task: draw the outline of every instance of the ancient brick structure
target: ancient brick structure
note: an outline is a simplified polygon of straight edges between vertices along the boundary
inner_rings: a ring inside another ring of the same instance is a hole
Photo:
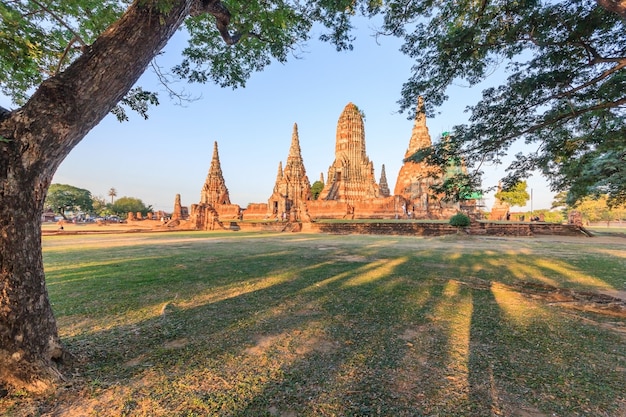
[[[180,194],[176,194],[174,206],[174,209],[171,216],[171,220],[178,220],[182,219],[182,211],[181,198]]]
[[[203,230],[212,230],[223,227],[222,220],[233,220],[240,219],[241,215],[241,208],[237,205],[231,204],[228,191],[223,176],[219,158],[217,142],[214,142],[213,156],[207,177],[201,191],[201,196],[200,203],[191,206],[190,219],[192,227]]]
[[[500,200],[496,197],[489,216],[489,220],[510,220],[510,215],[509,208],[510,210],[510,205]],[[501,184],[499,182],[498,189],[496,196],[502,189]]]
[[[281,222],[304,222],[324,218],[347,219],[391,219],[396,218],[435,219],[448,218],[461,209],[475,212],[476,200],[468,200],[464,206],[446,203],[430,190],[430,186],[441,182],[453,170],[464,170],[461,164],[451,164],[450,172],[443,173],[439,167],[434,167],[425,163],[405,162],[398,175],[393,196],[390,191],[384,164],[382,168],[379,184],[375,180],[373,164],[366,155],[364,122],[360,110],[352,103],[348,103],[339,117],[336,131],[335,160],[329,168],[325,183],[324,175],[320,173],[320,182],[325,185],[317,200],[311,200],[311,186],[306,174],[300,147],[297,123],[294,125],[289,153],[285,164],[279,163],[274,187],[267,203],[251,203],[242,212],[238,206],[231,204],[221,169],[216,142],[210,169],[202,190],[200,203],[192,206],[190,222],[197,229],[211,229],[224,226],[221,221],[242,219]],[[408,158],[420,150],[431,146],[431,140],[426,123],[423,101],[420,96],[409,146],[403,157]],[[176,207],[174,217],[179,215]]]
[[[391,195],[386,176],[385,167],[384,163],[382,166],[381,175],[379,183],[379,188],[380,196],[383,197],[388,197]]]
[[[406,204],[403,208],[403,215],[412,218],[444,218],[449,217],[458,211],[458,205],[444,203],[440,197],[433,194],[430,187],[435,184],[440,183],[443,175],[440,169],[423,162],[405,161],[400,170],[395,186],[394,195],[406,198]],[[413,155],[422,149],[430,147],[432,143],[426,122],[423,99],[419,97],[414,125],[408,147],[404,155],[405,159]]]
[[[201,192],[201,197],[200,204],[209,204],[213,205],[220,204],[230,204],[229,194],[223,176],[219,158],[217,142],[214,142],[214,146],[212,159],[209,171]]]
[[[311,199],[311,186],[308,179],[301,154],[297,124],[294,123],[291,143],[288,156],[283,170],[282,161],[279,165],[277,176],[272,195],[268,200],[268,218],[285,220],[288,218],[293,221],[301,219],[304,211],[303,204],[306,201]]]
[[[336,135],[335,160],[328,170],[327,182],[318,199],[350,203],[379,197],[379,188],[375,181],[373,164],[366,155],[364,122],[360,112],[356,105],[349,103],[344,109],[338,120]]]
[[[245,210],[243,212],[243,219],[248,220],[269,220],[268,213],[268,203],[249,203]]]

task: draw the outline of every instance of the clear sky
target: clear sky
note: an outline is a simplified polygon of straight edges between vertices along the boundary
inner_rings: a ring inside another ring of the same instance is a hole
[[[408,79],[412,61],[399,52],[400,42],[391,38],[373,39],[371,24],[363,23],[358,29],[354,52],[336,52],[332,45],[311,40],[298,59],[292,58],[285,64],[274,63],[262,72],[253,75],[244,89],[223,89],[211,84],[189,84],[183,81],[173,85],[174,89],[182,89],[201,99],[180,106],[168,98],[165,92],[160,93],[160,105],[150,109],[148,121],[129,113],[130,122],[119,123],[111,114],[88,134],[60,166],[53,181],[87,189],[95,196],[100,196],[109,201],[108,190],[115,187],[118,198],[124,196],[135,197],[158,210],[172,211],[176,194],[180,194],[183,206],[199,203],[201,190],[210,165],[214,141],[218,142],[220,161],[232,203],[245,207],[250,202],[266,202],[272,192],[279,162],[286,162],[294,123],[298,124],[302,155],[309,180],[312,184],[323,173],[325,178],[334,158],[336,124],[345,104],[352,102],[365,112],[366,155],[374,162],[376,179],[380,179],[381,165],[385,165],[387,179],[392,192],[411,134],[413,121],[398,112],[401,86]],[[450,100],[439,109],[440,114],[426,121],[432,138],[468,120],[464,108],[478,101],[482,87],[472,89],[457,85],[449,90]],[[528,180],[529,191],[533,190],[533,209],[549,208],[554,196],[541,176],[535,175]],[[184,45],[184,33],[179,32],[170,42],[158,63],[167,68],[175,64]],[[504,166],[489,166],[485,167],[484,187],[494,186],[504,174]],[[149,90],[163,90],[149,69],[138,84]],[[492,193],[485,197],[486,209],[490,211],[493,200]],[[0,96],[0,105],[11,109],[10,101]]]

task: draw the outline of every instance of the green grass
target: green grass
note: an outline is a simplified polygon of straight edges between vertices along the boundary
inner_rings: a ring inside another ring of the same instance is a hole
[[[599,236],[609,236],[622,235],[626,235],[626,227],[616,227],[612,222],[611,227],[597,226],[585,227]]]
[[[51,414],[109,416],[449,416],[618,416],[626,414],[626,319],[568,308],[572,303],[552,303],[520,290],[519,282],[531,282],[593,293],[626,293],[626,239],[544,238],[517,239],[458,236],[435,238],[248,233],[184,232],[44,237],[43,243],[47,282],[62,340],[75,359],[63,369],[73,382],[52,397],[41,400],[8,397],[0,401],[9,415]]]

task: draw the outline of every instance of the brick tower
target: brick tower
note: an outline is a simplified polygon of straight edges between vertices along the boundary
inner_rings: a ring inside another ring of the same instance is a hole
[[[333,200],[350,204],[355,202],[379,197],[379,188],[375,181],[373,165],[366,154],[365,145],[365,134],[363,118],[357,106],[352,103],[348,103],[341,114],[338,121],[336,135],[335,160],[328,170],[327,181],[320,195],[319,200]]]
[[[268,201],[268,211],[270,216],[279,216],[282,218],[287,216],[292,220],[300,220],[300,214],[303,210],[302,203],[311,199],[311,186],[308,179],[301,154],[297,124],[294,123],[291,143],[288,156],[284,168],[280,162],[276,181],[272,195]]]
[[[212,205],[225,204],[231,204],[230,202],[229,193],[224,180],[219,158],[217,142],[214,142],[214,146],[212,159],[209,171],[201,192],[201,197],[200,204],[208,204]]]

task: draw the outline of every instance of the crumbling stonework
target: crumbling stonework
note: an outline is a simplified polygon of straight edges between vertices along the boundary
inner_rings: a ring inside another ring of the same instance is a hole
[[[419,97],[414,125],[408,147],[404,155],[405,161],[400,170],[395,186],[394,195],[401,196],[407,201],[402,214],[407,217],[414,218],[446,218],[456,213],[459,209],[458,205],[446,203],[441,198],[432,192],[430,187],[441,182],[444,175],[439,167],[434,167],[425,162],[414,162],[405,160],[422,149],[430,147],[432,143],[426,122],[423,98]]]
[[[385,167],[383,163],[381,171],[381,175],[379,183],[380,197],[388,197],[391,195],[386,176]]]
[[[228,191],[223,176],[219,158],[217,142],[214,142],[213,156],[207,177],[201,191],[201,196],[200,203],[191,206],[190,221],[194,228],[202,230],[212,230],[223,227],[221,220],[238,220],[241,216],[241,208],[237,205],[231,204]]]
[[[290,149],[285,165],[279,161],[275,184],[267,203],[250,203],[244,211],[231,203],[221,169],[217,146],[215,142],[211,166],[201,193],[201,203],[192,206],[190,223],[200,229],[211,230],[220,225],[220,221],[244,219],[280,222],[306,222],[318,219],[332,218],[337,219],[423,219],[427,218],[434,219],[448,218],[461,210],[476,211],[476,200],[466,200],[464,207],[457,203],[447,203],[430,189],[431,185],[441,184],[449,173],[425,163],[405,162],[398,175],[393,195],[391,195],[384,164],[381,171],[380,182],[375,181],[373,163],[366,155],[364,122],[360,110],[352,103],[348,103],[342,111],[337,124],[334,162],[329,168],[325,183],[324,175],[320,173],[320,181],[324,186],[317,200],[311,200],[311,185],[307,177],[300,147],[298,125],[294,124]],[[409,145],[404,155],[405,159],[432,145],[426,122],[423,99],[420,97]],[[451,164],[451,168],[462,170],[464,166]],[[175,206],[174,217],[178,216],[179,201]]]
[[[174,209],[172,213],[171,218],[173,220],[178,220],[182,219],[182,211],[181,198],[180,194],[176,194],[174,206]]]
[[[503,202],[496,197],[489,216],[489,220],[510,220],[510,214],[509,210],[510,208],[509,204]],[[498,191],[496,195],[502,190],[501,184],[498,184]]]
[[[200,204],[209,204],[213,205],[218,204],[230,204],[230,197],[223,176],[219,158],[217,142],[214,142],[214,146],[212,159],[209,171],[201,192]]]
[[[355,202],[380,197],[379,188],[375,181],[373,164],[366,155],[364,122],[360,112],[356,105],[349,103],[344,109],[338,120],[336,135],[335,160],[328,170],[327,182],[318,199],[336,201],[351,204]]]
[[[243,220],[269,220],[268,211],[268,207],[267,203],[249,203],[245,210],[243,210]]]
[[[311,199],[311,186],[308,179],[301,154],[297,124],[294,123],[291,143],[284,169],[281,162],[279,166],[276,180],[272,194],[268,200],[268,208],[267,217],[270,219],[279,219],[284,220],[288,218],[292,221],[296,221],[302,219],[303,206],[303,202]]]

